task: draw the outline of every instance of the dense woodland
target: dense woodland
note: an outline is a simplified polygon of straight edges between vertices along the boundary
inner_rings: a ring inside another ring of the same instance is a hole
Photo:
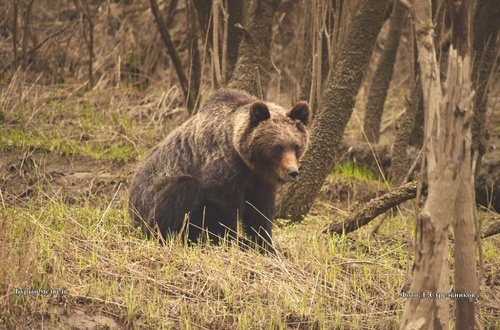
[[[0,328],[125,328],[264,329],[419,328],[494,329],[500,327],[500,216],[500,110],[500,5],[494,0],[354,1],[330,0],[112,0],[10,0],[0,3],[0,280]],[[194,114],[215,89],[231,87],[287,107],[301,100],[308,101],[314,112],[310,143],[300,165],[300,180],[280,190],[275,235],[277,255],[269,256],[230,247],[211,246],[186,248],[174,240],[161,246],[145,238],[131,223],[126,210],[127,185],[138,162],[174,128]],[[422,292],[468,294],[468,298],[427,298]]]

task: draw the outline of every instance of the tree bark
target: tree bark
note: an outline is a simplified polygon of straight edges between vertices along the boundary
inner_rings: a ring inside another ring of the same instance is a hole
[[[474,238],[474,208],[472,163],[471,159],[470,104],[472,97],[467,79],[470,75],[468,58],[458,58],[455,50],[450,48],[444,100],[441,94],[439,68],[433,43],[433,33],[430,1],[413,0],[412,11],[415,22],[425,108],[425,132],[424,149],[427,166],[428,195],[424,208],[419,216],[417,228],[416,253],[413,276],[410,291],[421,296],[407,300],[401,325],[401,329],[447,329],[449,322],[448,302],[444,299],[424,297],[424,292],[449,292],[449,269],[447,261],[448,247],[447,241],[448,229],[453,220],[456,241],[455,250],[457,256],[455,277],[459,278],[455,285],[457,291],[463,293],[477,293],[477,284],[475,279]],[[457,328],[469,329],[474,327],[473,300],[458,298],[457,307],[462,315],[460,321],[463,326],[459,326],[457,317]]]
[[[391,156],[395,149],[391,149],[389,145],[380,144],[376,145],[371,145],[366,142],[356,140],[352,140],[347,138],[343,142],[335,163],[352,162],[364,165],[375,177],[381,177],[381,173],[386,177],[395,170],[390,167],[395,165],[391,163]],[[498,212],[500,209],[500,160],[495,160],[489,159],[482,162],[480,169],[475,177],[475,189],[476,203],[490,209]],[[417,152],[407,155],[406,164],[412,164],[419,159]],[[420,165],[411,165],[417,173],[420,169]],[[408,177],[411,179],[412,175]]]
[[[445,281],[448,277],[447,257],[448,251],[447,234],[450,223],[450,218],[447,212],[452,209],[454,200],[452,194],[447,193],[443,194],[441,189],[445,189],[449,192],[453,191],[450,178],[452,172],[442,154],[445,149],[444,133],[446,129],[444,119],[440,117],[440,103],[442,99],[439,70],[434,44],[434,36],[431,1],[413,0],[411,9],[417,37],[417,45],[421,74],[425,113],[424,146],[425,160],[427,164],[427,173],[429,192],[424,208],[418,217],[416,232],[416,252],[412,282],[410,288],[410,293],[419,294],[417,298],[407,299],[400,329],[419,329],[448,328],[449,312],[439,299],[422,297],[424,292],[446,292]]]
[[[447,93],[450,112],[455,111],[455,116],[460,115],[466,117],[462,127],[458,126],[457,129],[462,129],[462,132],[452,132],[463,136],[459,147],[463,148],[463,157],[457,165],[454,175],[454,180],[457,181],[456,199],[455,206],[451,209],[454,221],[455,253],[455,291],[465,293],[477,293],[478,287],[476,272],[475,245],[475,217],[474,174],[472,170],[471,145],[472,140],[470,126],[472,104],[471,71],[471,58],[469,54],[463,57],[456,54],[455,50],[451,49],[449,55],[449,65],[447,81]],[[458,298],[456,302],[455,315],[457,329],[474,329],[475,317],[474,311],[475,299]]]
[[[376,70],[373,77],[366,105],[364,124],[364,131],[369,142],[378,142],[380,137],[380,129],[383,111],[393,73],[395,60],[401,37],[403,27],[403,23],[406,16],[407,10],[405,6],[400,0],[394,0],[392,13],[389,22],[388,33],[384,49],[379,60]]]
[[[392,185],[397,186],[403,183],[409,169],[407,155],[407,149],[412,131],[414,127],[419,105],[421,102],[420,98],[422,88],[420,78],[415,39],[414,29],[411,27],[411,68],[412,72],[411,74],[412,80],[411,89],[411,93],[409,101],[407,100],[406,108],[405,112],[399,121],[399,126],[394,143],[391,166],[392,178]]]
[[[294,221],[300,221],[309,211],[313,202],[325,179],[335,165],[335,156],[341,143],[345,128],[351,116],[356,96],[370,58],[375,41],[382,24],[387,6],[389,1],[378,1],[362,0],[353,15],[349,32],[346,41],[343,45],[322,99],[322,110],[318,112],[313,127],[310,145],[305,154],[300,166],[301,176],[300,181],[292,185],[282,194],[280,216],[284,218],[290,218]]]
[[[471,20],[470,15],[472,8],[471,0],[464,0],[455,3],[451,1],[452,45],[449,54],[446,87],[448,108],[456,115],[462,115],[465,120],[462,127],[456,126],[463,132],[455,132],[455,134],[463,134],[462,139],[458,141],[463,149],[463,158],[457,165],[454,179],[458,182],[458,187],[455,206],[452,210],[454,219],[455,255],[455,291],[465,293],[477,293],[479,286],[476,273],[475,242],[475,215],[474,176],[471,157],[472,145],[472,135],[469,121],[473,115],[473,97],[471,77],[472,67],[470,52],[471,52]],[[456,300],[455,316],[457,329],[473,329],[475,324],[475,298],[460,298]]]
[[[244,2],[243,6],[244,16],[244,21],[240,28],[242,35],[237,62],[227,87],[243,90],[253,95],[260,97],[266,89],[270,79],[269,74],[271,67],[270,51],[272,35],[272,25],[274,14],[279,4],[280,0],[250,0]]]

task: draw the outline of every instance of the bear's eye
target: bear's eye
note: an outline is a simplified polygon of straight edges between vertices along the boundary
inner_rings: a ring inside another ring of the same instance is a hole
[[[297,157],[299,156],[301,152],[301,148],[297,145],[294,146],[294,150],[295,152]]]
[[[272,147],[272,151],[274,155],[279,156],[284,151],[284,147],[281,145],[274,145],[276,146]]]

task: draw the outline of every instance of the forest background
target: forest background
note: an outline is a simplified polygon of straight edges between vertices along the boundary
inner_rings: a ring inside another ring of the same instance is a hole
[[[406,3],[383,1],[363,14],[367,1],[288,0],[278,1],[152,1],[13,0],[0,3],[0,68],[1,72],[0,125],[0,327],[13,328],[163,328],[254,329],[399,328],[407,300],[400,293],[410,291],[415,247],[414,241],[418,211],[426,196],[415,199],[423,139],[423,97],[419,88],[414,22]],[[320,152],[325,160],[324,178],[311,177],[303,182],[320,182],[310,192],[310,201],[299,207],[288,187],[283,192],[281,219],[276,222],[275,243],[279,254],[272,258],[232,248],[217,247],[184,249],[177,241],[161,246],[144,239],[129,221],[125,204],[127,185],[138,162],[175,127],[194,114],[211,92],[222,86],[236,87],[287,107],[299,100],[309,101],[321,122],[330,112],[339,119],[326,136],[333,151]],[[497,188],[500,180],[499,129],[498,36],[500,8],[494,1],[475,1],[470,14],[474,24],[472,48],[477,55],[474,87],[484,111],[475,148],[481,154],[476,174],[476,195],[482,236],[481,257],[477,256],[478,294],[475,307],[476,323],[487,329],[500,328],[500,249]],[[453,36],[445,2],[432,2],[441,73],[445,73],[447,52]],[[377,214],[366,214],[365,204],[395,189],[404,196],[393,205],[382,204]],[[343,99],[329,98],[328,89],[332,81],[344,81]],[[367,219],[364,228],[344,226],[348,223],[359,223],[359,217]],[[402,132],[407,132],[405,145],[395,144]],[[450,267],[454,269],[454,247],[449,252]],[[454,310],[454,301],[446,298],[445,303]],[[397,190],[406,181],[406,190]]]

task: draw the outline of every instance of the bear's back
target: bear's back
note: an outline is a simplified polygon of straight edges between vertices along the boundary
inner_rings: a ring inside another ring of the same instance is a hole
[[[213,114],[223,112],[230,112],[242,107],[258,100],[256,98],[244,92],[239,90],[229,89],[220,89],[213,94],[204,104],[200,109],[198,113],[209,113]]]

